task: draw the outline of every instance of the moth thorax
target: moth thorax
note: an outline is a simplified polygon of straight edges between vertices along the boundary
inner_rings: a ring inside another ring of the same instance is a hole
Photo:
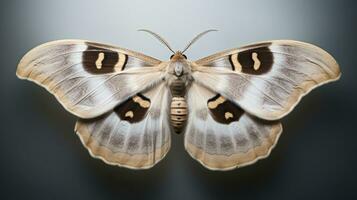
[[[172,96],[183,97],[185,96],[186,91],[186,87],[185,83],[182,79],[178,78],[171,82],[170,87],[171,92]]]

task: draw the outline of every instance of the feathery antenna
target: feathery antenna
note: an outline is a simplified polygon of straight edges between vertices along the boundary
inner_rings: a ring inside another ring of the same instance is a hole
[[[169,50],[175,54],[175,51],[174,51],[166,40],[156,33],[152,31],[145,29],[139,29],[138,31],[146,32],[152,35],[156,38],[169,49]],[[183,53],[194,43],[204,35],[210,32],[217,31],[219,30],[214,29],[210,29],[205,31],[197,35],[189,42],[181,53]]]
[[[182,52],[183,53],[195,42],[200,38],[207,33],[215,31],[219,31],[215,29],[210,29],[208,30],[207,30],[199,34],[190,41],[187,45]]]
[[[163,44],[172,52],[175,53],[175,52],[170,46],[166,40],[164,39],[159,35],[149,30],[145,29],[139,29],[138,31],[146,32],[152,35],[156,38]]]

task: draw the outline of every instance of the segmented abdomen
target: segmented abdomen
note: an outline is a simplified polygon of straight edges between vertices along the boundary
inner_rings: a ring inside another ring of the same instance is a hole
[[[170,115],[171,119],[171,123],[173,128],[176,133],[178,133],[182,132],[187,120],[187,113],[188,115],[187,109],[187,105],[186,101],[184,97],[173,97],[171,103]]]

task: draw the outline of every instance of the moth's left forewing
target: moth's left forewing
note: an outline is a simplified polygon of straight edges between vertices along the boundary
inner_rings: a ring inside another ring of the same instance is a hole
[[[112,46],[94,42],[82,40],[60,40],[46,43],[36,47],[30,51],[21,59],[16,72],[18,77],[32,81],[45,88],[56,97],[66,110],[81,118],[93,118],[107,112],[131,96],[161,81],[163,62],[136,52]]]
[[[199,60],[193,63],[193,67],[194,71],[192,75],[194,80],[208,88],[221,94],[227,98],[240,105],[246,111],[258,117],[269,120],[273,120],[280,119],[291,111],[296,105],[302,97],[316,87],[329,82],[337,80],[340,76],[340,72],[339,67],[335,59],[325,51],[320,48],[313,45],[301,42],[288,40],[278,40],[259,43],[243,47],[239,49],[228,50]]]

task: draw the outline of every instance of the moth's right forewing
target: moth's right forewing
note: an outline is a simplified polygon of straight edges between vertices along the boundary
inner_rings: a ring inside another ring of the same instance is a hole
[[[338,65],[335,59],[328,53],[322,49],[314,45],[297,41],[285,40],[263,42],[247,46],[242,48],[225,51],[199,60],[195,62],[195,71],[192,75],[195,81],[213,90],[238,104],[246,111],[260,118],[268,120],[277,120],[287,115],[295,107],[302,97],[318,86],[339,79],[341,73]]]
[[[137,93],[160,82],[163,75],[161,61],[155,59],[136,52],[107,45],[81,40],[61,40],[43,44],[29,51],[21,60],[18,66],[17,73],[18,77],[32,81],[45,88],[56,97],[61,104],[71,113],[81,118],[91,118],[96,117],[111,110],[118,104]]]

